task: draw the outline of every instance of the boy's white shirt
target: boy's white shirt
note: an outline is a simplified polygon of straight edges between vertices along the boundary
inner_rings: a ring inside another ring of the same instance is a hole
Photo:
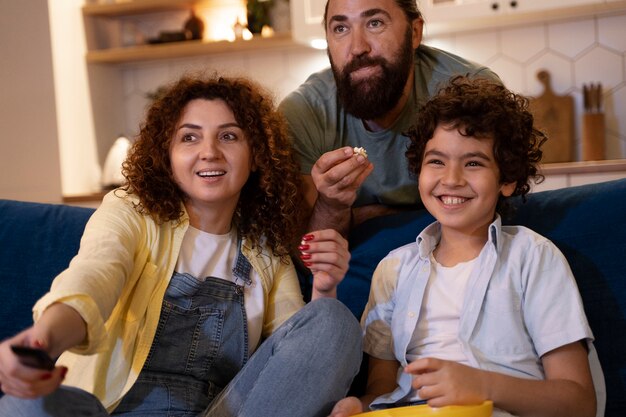
[[[465,292],[459,325],[459,341],[471,366],[523,378],[544,379],[540,356],[556,348],[583,339],[588,340],[589,356],[598,403],[598,416],[603,415],[606,397],[602,372],[592,343],[593,339],[573,275],[565,258],[555,245],[544,237],[523,226],[502,226],[499,215],[489,227],[488,240],[477,258]],[[400,364],[395,391],[378,397],[372,404],[372,410],[379,404],[393,403],[403,400],[410,393],[412,376],[401,371],[407,364],[408,347],[416,328],[431,267],[430,256],[440,239],[440,224],[436,221],[421,232],[415,242],[394,250],[380,262],[374,273],[369,300],[362,318],[365,352],[380,359],[397,360]]]

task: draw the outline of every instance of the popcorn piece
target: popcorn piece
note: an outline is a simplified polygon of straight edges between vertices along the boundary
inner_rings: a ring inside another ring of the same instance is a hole
[[[354,147],[353,150],[354,155],[361,155],[365,158],[367,158],[367,151],[362,147]]]

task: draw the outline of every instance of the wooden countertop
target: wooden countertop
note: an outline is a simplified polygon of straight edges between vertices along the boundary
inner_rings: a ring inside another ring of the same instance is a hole
[[[64,195],[62,198],[62,202],[68,204],[78,203],[91,202],[100,202],[104,196],[109,190],[103,191],[95,193],[76,195]]]
[[[626,178],[626,159],[620,159],[618,160],[584,161],[573,162],[551,163],[540,166],[540,173],[546,175],[565,174],[588,173],[618,172],[623,171]],[[63,203],[76,204],[76,203],[95,202],[101,201],[104,196],[108,191],[80,195],[65,195],[62,199]]]
[[[584,161],[572,162],[552,163],[541,165],[540,170],[543,175],[565,174],[588,173],[618,172],[624,171],[626,177],[626,159],[620,159],[616,160]]]

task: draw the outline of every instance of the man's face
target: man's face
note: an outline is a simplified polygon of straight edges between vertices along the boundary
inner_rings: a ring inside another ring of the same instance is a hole
[[[414,49],[419,45],[421,30],[416,30],[416,26],[422,23],[409,24],[404,13],[393,0],[330,0],[328,5],[327,28],[328,54],[337,86],[339,97],[346,111],[361,119],[372,120],[382,116],[394,108],[406,87],[407,81],[412,70]]]

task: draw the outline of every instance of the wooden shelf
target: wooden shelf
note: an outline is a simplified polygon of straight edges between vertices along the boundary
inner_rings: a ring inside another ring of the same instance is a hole
[[[272,50],[303,47],[294,41],[290,33],[282,33],[266,38],[257,35],[248,41],[238,40],[233,42],[225,41],[199,41],[199,40],[126,46],[121,46],[120,37],[123,30],[122,23],[130,16],[158,14],[162,12],[176,12],[199,7],[204,8],[210,8],[213,4],[218,5],[216,0],[118,0],[114,3],[103,3],[87,4],[82,7],[82,12],[85,22],[85,26],[88,49],[86,53],[86,63],[91,64],[119,64],[216,54],[235,53],[263,50]]]
[[[210,42],[200,41],[188,41],[127,47],[88,51],[86,55],[86,63],[118,64],[152,60],[167,59],[214,54],[234,53],[267,49],[305,48],[300,44],[294,42],[290,34],[282,34],[264,38],[259,36],[249,40],[237,40],[233,42],[225,41]]]
[[[84,16],[88,16],[111,17],[167,11],[181,10],[188,9],[201,2],[197,0],[135,0],[129,1],[106,4],[90,4],[82,6],[82,12]]]

